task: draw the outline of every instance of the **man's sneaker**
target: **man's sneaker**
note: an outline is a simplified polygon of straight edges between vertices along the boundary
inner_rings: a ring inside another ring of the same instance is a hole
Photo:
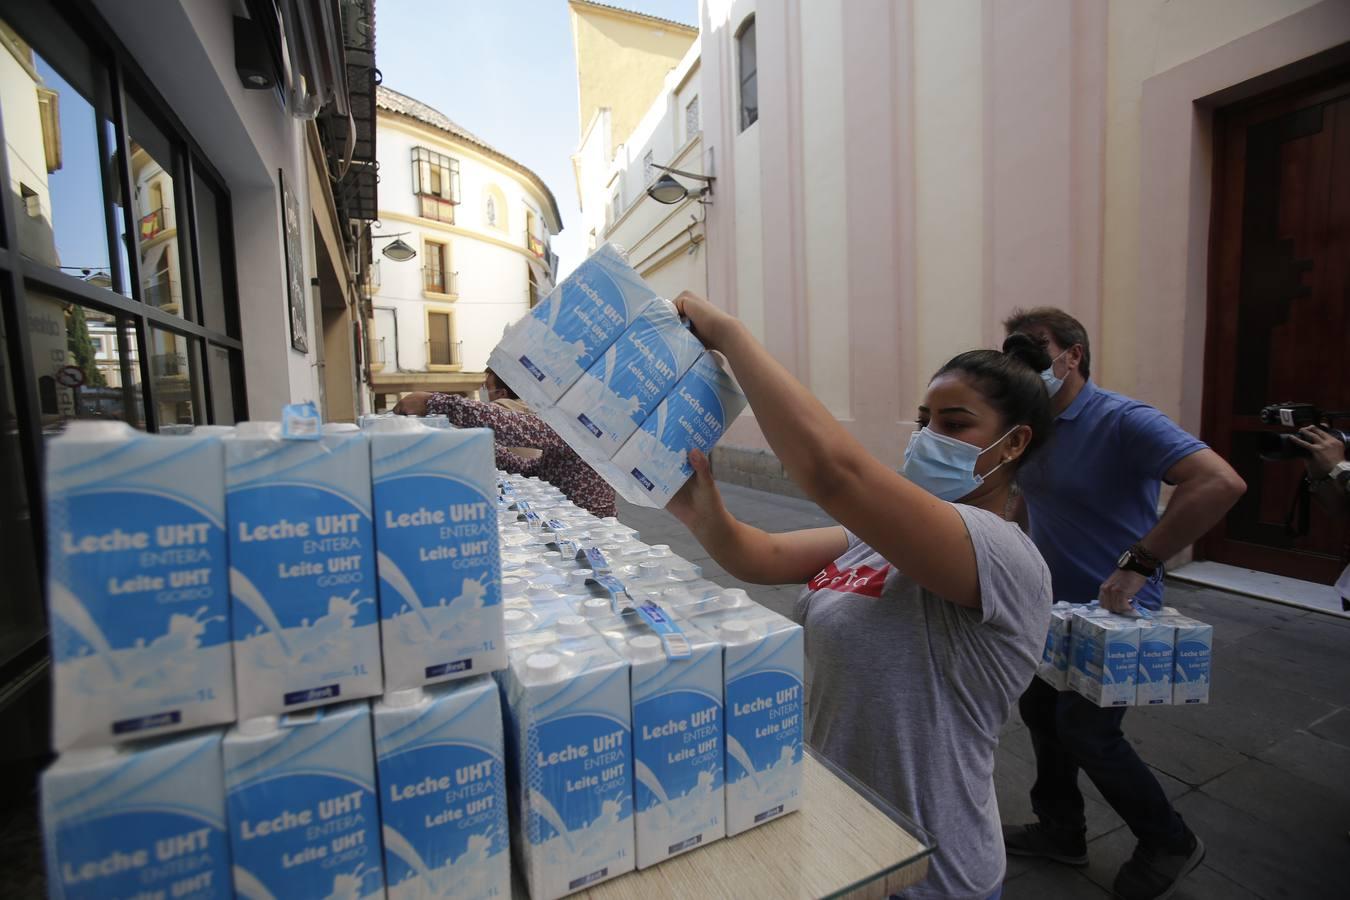
[[[1200,865],[1204,858],[1206,850],[1204,843],[1191,832],[1185,845],[1173,851],[1147,847],[1142,842],[1137,846],[1133,855],[1119,870],[1113,885],[1113,895],[1124,900],[1163,900],[1171,896],[1184,877]]]
[[[1039,822],[1016,826],[1003,826],[1003,835],[1007,853],[1011,855],[1045,858],[1071,866],[1085,866],[1088,862],[1085,833],[1084,829],[1062,829]]]

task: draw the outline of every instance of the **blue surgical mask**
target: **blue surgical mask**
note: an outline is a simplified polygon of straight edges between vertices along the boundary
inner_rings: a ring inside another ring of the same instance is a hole
[[[982,477],[973,471],[980,456],[1006,438],[1018,426],[1015,426],[988,447],[982,448],[938,433],[925,426],[912,434],[906,450],[902,475],[942,500],[956,501],[970,494],[984,483],[985,479],[1003,465],[1002,461]]]
[[[1053,398],[1062,387],[1065,379],[1064,377],[1057,376],[1054,371],[1054,364],[1064,357],[1069,350],[1066,350],[1053,360],[1051,366],[1040,373],[1042,378],[1046,385],[1049,396]]]

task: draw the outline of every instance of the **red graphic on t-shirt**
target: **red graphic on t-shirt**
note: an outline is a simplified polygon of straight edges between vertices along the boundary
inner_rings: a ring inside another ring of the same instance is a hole
[[[867,566],[852,568],[841,572],[835,563],[831,563],[809,582],[808,586],[812,591],[826,589],[842,593],[848,593],[877,598],[881,596],[886,579],[891,567],[889,563],[878,569]]]

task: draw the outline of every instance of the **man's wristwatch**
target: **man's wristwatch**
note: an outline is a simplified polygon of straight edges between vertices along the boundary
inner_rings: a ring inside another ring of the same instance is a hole
[[[1124,552],[1117,562],[1117,568],[1123,570],[1130,571],[1150,578],[1157,574],[1162,565],[1162,561],[1156,558],[1138,543]]]

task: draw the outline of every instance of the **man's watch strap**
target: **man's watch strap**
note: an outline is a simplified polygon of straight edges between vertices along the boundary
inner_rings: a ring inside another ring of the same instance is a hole
[[[1148,577],[1154,577],[1162,567],[1162,562],[1140,545],[1136,544],[1122,554],[1117,563],[1117,568],[1133,572]]]

